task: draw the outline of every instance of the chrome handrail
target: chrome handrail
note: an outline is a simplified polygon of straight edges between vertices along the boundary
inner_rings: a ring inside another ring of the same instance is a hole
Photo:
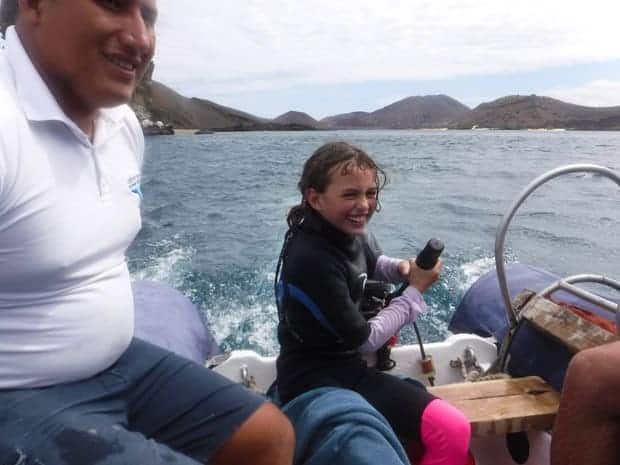
[[[581,288],[572,285],[575,283],[595,283],[604,285],[620,291],[620,282],[601,275],[589,274],[581,274],[567,277],[559,280],[553,283],[538,293],[539,296],[548,297],[556,291],[561,290],[566,291],[580,298],[611,312],[615,315],[617,328],[620,330],[620,305]]]
[[[530,183],[526,187],[516,198],[511,205],[499,226],[496,236],[495,247],[495,261],[498,280],[510,327],[507,333],[508,338],[518,324],[516,313],[512,306],[512,300],[507,283],[504,260],[504,246],[506,234],[511,221],[519,208],[528,197],[540,186],[553,179],[567,174],[576,173],[595,173],[609,178],[613,181],[620,187],[620,176],[612,170],[608,168],[596,165],[586,164],[575,164],[556,168],[540,176]],[[504,350],[501,356],[500,365],[503,369],[508,350]],[[501,345],[506,345],[506,341]]]

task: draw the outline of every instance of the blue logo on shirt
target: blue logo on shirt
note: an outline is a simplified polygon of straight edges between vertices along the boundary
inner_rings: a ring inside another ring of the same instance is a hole
[[[136,175],[131,177],[128,179],[128,184],[129,188],[132,193],[137,195],[140,200],[144,199],[143,198],[143,194],[141,190],[140,181],[140,175]]]

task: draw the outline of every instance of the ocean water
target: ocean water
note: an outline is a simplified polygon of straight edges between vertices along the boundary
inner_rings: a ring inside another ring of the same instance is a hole
[[[274,269],[285,230],[285,217],[289,208],[300,201],[296,186],[304,160],[324,142],[338,140],[350,141],[367,150],[388,173],[389,182],[381,196],[382,209],[372,220],[371,227],[388,256],[414,257],[431,236],[445,241],[443,279],[427,293],[429,312],[420,319],[420,329],[426,341],[438,341],[446,335],[447,323],[467,288],[482,274],[494,268],[493,250],[497,227],[514,197],[532,180],[551,168],[572,163],[594,163],[620,171],[620,132],[475,131],[322,131],[318,132],[260,132],[165,136],[147,139],[143,182],[143,228],[128,253],[132,278],[166,282],[183,291],[198,307],[223,350],[245,348],[268,355],[277,353],[275,330],[277,319],[273,296]],[[599,176],[577,174],[554,180],[539,189],[521,209],[509,229],[505,253],[508,261],[532,264],[560,275],[597,272],[620,280],[620,190],[611,180]],[[413,341],[413,332],[407,328],[400,339],[405,342]]]

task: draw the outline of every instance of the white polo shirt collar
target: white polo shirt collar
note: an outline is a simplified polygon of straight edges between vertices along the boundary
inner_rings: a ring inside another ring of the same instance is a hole
[[[8,54],[8,59],[14,74],[14,83],[18,98],[21,103],[26,118],[30,121],[58,121],[64,123],[83,144],[91,145],[90,141],[86,135],[64,112],[59,105],[33,64],[13,26],[6,30],[6,46]],[[107,109],[101,109],[98,114],[96,125],[95,139],[98,144],[105,142],[121,125],[121,121],[125,112],[121,106]]]

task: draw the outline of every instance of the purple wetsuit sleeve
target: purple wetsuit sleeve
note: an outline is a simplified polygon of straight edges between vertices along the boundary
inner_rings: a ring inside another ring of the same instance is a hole
[[[392,300],[390,304],[379,312],[376,316],[367,321],[370,327],[370,334],[365,343],[360,346],[359,351],[363,353],[376,351],[392,336],[396,334],[405,324],[412,323],[418,316],[426,310],[426,305],[420,292],[412,286],[408,286],[405,290],[402,295]]]
[[[379,280],[386,281],[393,284],[404,282],[405,280],[398,270],[398,265],[403,260],[382,255],[378,257],[376,266],[372,278]]]

